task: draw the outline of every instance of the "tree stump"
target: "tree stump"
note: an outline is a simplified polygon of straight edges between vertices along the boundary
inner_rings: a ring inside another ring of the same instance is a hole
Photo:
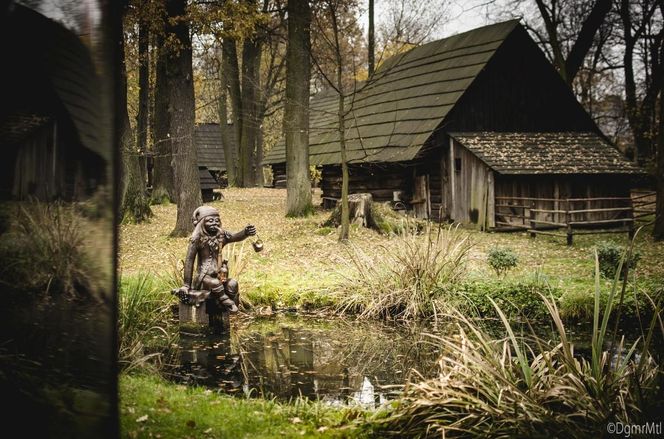
[[[373,216],[373,212],[372,208],[373,200],[371,193],[357,193],[348,195],[349,209],[349,217],[351,223],[359,224],[363,226],[373,228],[377,224]],[[329,219],[322,225],[327,226],[332,226],[336,227],[340,225],[341,221],[341,203],[339,202],[331,214]]]

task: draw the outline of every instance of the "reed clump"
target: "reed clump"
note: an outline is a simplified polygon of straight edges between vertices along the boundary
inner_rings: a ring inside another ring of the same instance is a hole
[[[157,372],[174,355],[173,346],[177,340],[178,334],[172,309],[173,301],[168,282],[160,281],[146,273],[122,277],[119,294],[118,323],[119,347],[119,354],[118,361],[121,369],[126,372],[137,369],[148,369]]]
[[[420,232],[417,227],[407,227],[387,244],[378,247],[370,254],[355,247],[350,247],[348,263],[353,269],[352,273],[343,275],[344,280],[336,294],[337,310],[344,313],[356,313],[361,318],[388,318],[408,320],[435,317],[446,308],[446,294],[457,286],[466,272],[466,260],[469,252],[473,245],[467,233],[456,226],[433,225],[429,224]]]
[[[585,358],[576,354],[553,298],[542,297],[556,331],[556,341],[545,340],[537,336],[532,328],[527,334],[518,337],[499,305],[492,301],[496,312],[504,327],[505,337],[497,340],[477,324],[458,312],[451,315],[458,329],[457,335],[451,337],[431,336],[432,341],[441,347],[443,353],[438,362],[439,374],[437,378],[409,382],[401,398],[381,419],[375,421],[375,427],[386,435],[405,437],[598,437],[605,435],[607,423],[640,424],[648,421],[646,411],[658,399],[657,390],[662,371],[653,358],[652,340],[658,325],[661,332],[661,303],[656,305],[656,313],[647,329],[635,343],[628,344],[619,336],[617,327],[609,328],[609,318],[622,293],[616,281],[609,293],[610,298],[604,307],[600,306],[600,270],[597,262],[591,358]]]
[[[77,214],[73,205],[60,202],[50,203],[34,201],[13,205],[12,222],[0,248],[1,260],[9,262],[0,269],[4,282],[20,291],[67,294],[72,296],[89,295],[97,292],[104,282],[104,270],[100,269],[100,263],[90,256],[86,243],[92,233],[83,219]]]

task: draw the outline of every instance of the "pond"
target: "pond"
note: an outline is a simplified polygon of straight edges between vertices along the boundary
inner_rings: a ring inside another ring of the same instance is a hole
[[[396,397],[414,369],[424,377],[435,376],[440,351],[427,334],[450,334],[457,331],[455,324],[445,324],[435,327],[423,325],[407,326],[374,321],[359,321],[343,317],[306,315],[294,313],[277,313],[267,317],[236,316],[232,318],[231,333],[226,335],[206,335],[181,333],[178,353],[179,363],[172,375],[177,382],[194,385],[200,385],[226,393],[254,397],[273,398],[284,401],[301,396],[335,405],[359,404],[370,408]],[[589,358],[592,330],[589,325],[570,325],[566,328],[568,336],[574,343],[576,354]],[[535,327],[541,338],[556,339],[553,327],[541,323]],[[487,328],[497,338],[504,337],[505,331],[497,321],[485,321]],[[516,334],[527,334],[529,328],[513,323]],[[630,341],[637,337],[633,334],[626,334]]]
[[[279,313],[269,317],[233,319],[230,335],[198,335],[181,333],[179,351],[180,364],[174,378],[183,383],[202,385],[228,393],[278,399],[284,401],[301,396],[335,405],[356,403],[372,407],[398,395],[412,368],[427,376],[434,372],[439,350],[433,345],[425,342],[424,328],[390,325],[378,322],[362,322],[341,318]]]

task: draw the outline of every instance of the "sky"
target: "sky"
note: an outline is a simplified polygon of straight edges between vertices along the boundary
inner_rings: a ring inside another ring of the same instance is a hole
[[[495,11],[499,8],[501,4],[505,4],[507,0],[449,0],[446,2],[448,6],[447,21],[441,25],[435,35],[432,35],[433,39],[438,39],[443,38],[492,23],[486,16],[486,11],[489,6]],[[383,8],[380,7],[384,0],[374,0],[375,16],[376,27],[381,20]],[[368,25],[368,16],[366,12],[368,0],[359,0],[365,12],[360,18],[360,22],[366,32]]]

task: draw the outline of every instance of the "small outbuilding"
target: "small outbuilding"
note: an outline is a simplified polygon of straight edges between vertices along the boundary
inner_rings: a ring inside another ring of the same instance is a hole
[[[376,201],[387,201],[404,206],[418,217],[472,224],[481,229],[546,228],[575,222],[628,220],[630,213],[624,203],[632,186],[644,173],[624,157],[601,132],[522,25],[516,19],[484,27],[426,44],[390,58],[379,67],[371,78],[345,99],[347,106],[345,139],[350,170],[349,193],[370,192]],[[341,160],[337,119],[338,95],[330,91],[313,96],[310,106],[310,162],[322,170],[321,187],[325,205],[334,205],[341,195]],[[282,173],[285,169],[285,146],[282,141],[267,154],[264,162]]]
[[[204,202],[212,201],[215,197],[214,189],[219,189],[227,186],[226,173],[226,164],[222,140],[221,130],[219,124],[213,123],[203,123],[195,125],[195,142],[197,149],[198,164],[202,197]],[[230,141],[234,141],[234,130],[229,126]]]

